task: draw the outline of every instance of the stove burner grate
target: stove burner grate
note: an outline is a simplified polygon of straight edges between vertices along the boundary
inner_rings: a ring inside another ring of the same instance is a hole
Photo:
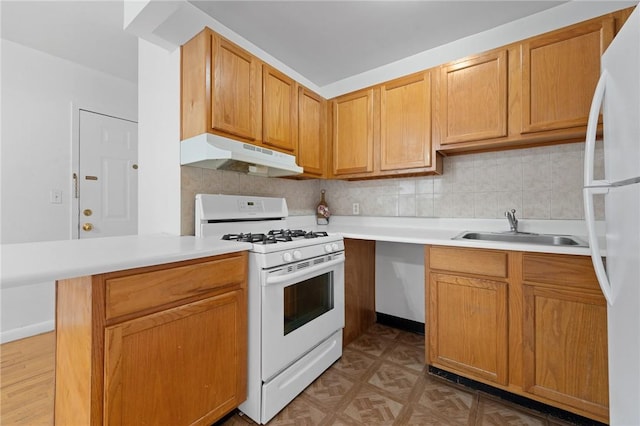
[[[224,240],[255,243],[262,244],[272,244],[280,242],[286,242],[301,238],[308,239],[323,237],[327,237],[328,233],[324,231],[312,231],[280,229],[281,230],[270,230],[267,234],[261,233],[250,233],[226,234],[221,238]]]

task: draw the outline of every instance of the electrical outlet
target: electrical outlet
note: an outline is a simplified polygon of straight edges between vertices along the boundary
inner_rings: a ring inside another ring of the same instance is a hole
[[[353,203],[352,208],[353,215],[359,215],[360,213],[360,208],[359,203]]]
[[[62,202],[62,191],[53,189],[54,190],[50,190],[50,203],[53,204],[61,204]]]

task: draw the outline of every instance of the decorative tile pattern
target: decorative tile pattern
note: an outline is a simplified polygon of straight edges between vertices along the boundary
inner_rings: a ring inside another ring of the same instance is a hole
[[[423,348],[414,346],[410,346],[402,344],[398,344],[389,352],[387,353],[386,358],[389,361],[399,364],[416,372],[422,372],[425,367],[425,353]]]
[[[267,178],[252,176],[230,171],[209,170],[183,166],[181,174],[181,229],[183,234],[194,234],[194,197],[196,193],[218,193],[286,197],[290,215],[310,215],[314,213],[321,189],[327,189],[327,201],[334,215],[352,215],[352,203],[359,203],[361,216],[388,216],[466,218],[503,218],[505,210],[515,208],[522,219],[561,219],[580,220],[584,218],[581,192],[583,169],[584,143],[551,146],[496,152],[461,155],[444,158],[444,175],[391,179],[379,179],[366,181],[302,180]],[[604,158],[602,144],[596,147],[596,177],[604,178]],[[596,210],[596,219],[604,218],[603,202],[599,201]]]
[[[414,346],[421,349],[424,355],[425,340],[425,336],[419,334],[403,331],[399,331],[398,335],[396,339],[397,341],[402,343],[406,345]]]
[[[443,174],[439,176],[374,180],[360,182],[320,181],[333,198],[335,204],[329,203],[336,215],[352,215],[352,202],[361,203],[361,214],[371,216],[403,216],[459,218],[503,218],[505,210],[515,208],[522,219],[568,219],[579,220],[583,218],[581,193],[584,151],[584,142],[560,145],[486,153],[459,155],[444,158]],[[604,177],[604,159],[602,145],[596,147],[596,176]],[[605,216],[601,207],[596,210],[596,218],[601,219]]]
[[[396,366],[390,363],[383,362],[373,373],[368,383],[393,395],[403,401],[407,400],[418,378],[418,375],[404,368]]]
[[[351,349],[352,345],[344,349],[342,357],[331,368],[335,369],[347,376],[354,379],[358,379],[366,374],[375,361],[372,357]]]
[[[411,408],[409,417],[404,424],[408,426],[440,426],[444,425],[453,426],[465,426],[469,424],[469,416],[453,417],[447,413],[436,410],[424,408],[420,406],[415,406]]]
[[[400,334],[404,333],[401,330],[381,325],[376,323],[371,326],[366,332],[369,336],[370,335],[377,337],[381,337],[392,340],[397,338]]]
[[[376,357],[380,356],[392,343],[392,341],[383,337],[367,333],[363,335],[350,344],[351,348],[356,349],[360,351]]]
[[[429,379],[417,403],[429,412],[437,412],[440,416],[444,416],[458,424],[466,424],[471,414],[472,406],[475,403],[476,397],[473,393],[456,388],[452,386],[442,386],[445,384],[439,380]]]
[[[522,411],[517,410],[489,399],[481,398],[479,402],[478,410],[475,425],[517,426],[529,426],[548,425],[546,418],[530,415]]]
[[[302,398],[296,398],[273,418],[268,424],[271,426],[311,426],[320,425],[323,419],[327,418],[327,413],[309,403]]]
[[[330,369],[305,389],[304,394],[310,398],[326,407],[333,409],[337,406],[347,392],[353,388],[354,382],[337,372],[337,369]]]
[[[404,405],[380,394],[376,391],[369,388],[363,388],[353,399],[344,411],[344,413],[361,424],[370,425],[392,425],[398,416]]]

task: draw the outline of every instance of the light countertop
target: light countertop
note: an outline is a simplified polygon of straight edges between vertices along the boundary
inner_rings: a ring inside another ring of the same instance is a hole
[[[17,244],[5,244],[1,246],[1,284],[3,288],[41,282],[116,271],[186,260],[246,250],[250,249],[252,244],[223,241],[216,239],[203,239],[190,236],[141,235],[88,239],[38,242]]]
[[[520,251],[581,255],[590,255],[589,247],[558,246],[504,242],[461,240],[451,239],[465,231],[503,232],[510,230],[506,219],[450,219],[428,218],[393,217],[337,216],[331,216],[329,225],[316,225],[314,216],[290,216],[288,220],[290,227],[312,228],[340,234],[346,238],[360,239],[402,243],[439,245]],[[584,221],[575,220],[520,220],[519,231],[574,236],[588,243]],[[599,222],[596,229],[603,233],[605,224]],[[600,238],[600,246],[604,247],[604,240]]]
[[[175,236],[159,234],[88,239],[40,242],[17,244],[6,244],[1,246],[1,288],[109,272],[205,257],[251,249],[251,244],[225,241],[214,238],[198,238],[191,236]],[[555,246],[485,241],[452,240],[452,238],[464,231],[477,231],[500,232],[508,230],[506,220],[490,219],[454,219],[342,216],[333,216],[328,226],[316,225],[315,216],[289,216],[288,221],[290,228],[317,229],[339,234],[348,238],[415,244],[423,244],[579,255],[590,255],[589,247]],[[575,236],[587,242],[584,221],[543,220],[527,220],[520,222],[520,231]],[[604,224],[598,224],[599,232],[604,230]]]

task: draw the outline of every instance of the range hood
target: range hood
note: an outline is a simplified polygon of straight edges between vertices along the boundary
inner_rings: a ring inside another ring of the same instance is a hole
[[[206,133],[181,141],[181,164],[204,168],[236,171],[256,175],[272,177],[290,176],[302,173],[303,169],[296,164],[295,156],[263,148],[217,135]]]

